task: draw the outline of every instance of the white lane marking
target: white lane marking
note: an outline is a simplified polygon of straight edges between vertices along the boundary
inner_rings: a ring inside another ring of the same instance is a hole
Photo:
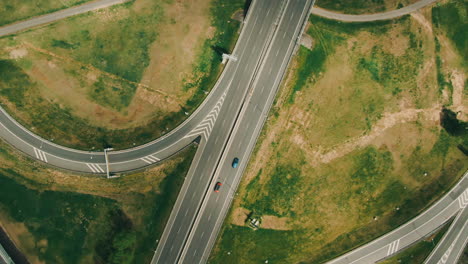
[[[152,155],[147,155],[149,156],[146,156],[142,158],[139,159],[149,164],[152,164],[156,162],[160,161],[160,159]]]
[[[464,209],[468,204],[468,189],[466,190],[458,197],[459,207],[462,209]]]
[[[284,39],[287,33],[287,31],[285,31],[283,35],[283,39]]]
[[[207,140],[210,135],[218,116],[224,101],[227,93],[227,91],[224,92],[224,93],[216,104],[215,106],[209,113],[191,132],[187,134],[184,138],[191,137],[197,135],[203,135]]]
[[[95,168],[94,170],[94,166],[93,168],[89,163],[86,163],[86,164],[90,170],[94,173],[96,173]]]
[[[269,14],[271,9],[269,8],[266,15],[267,17]]]
[[[272,70],[272,66],[271,68],[270,66],[269,75],[271,75]]]
[[[396,240],[389,244],[388,247],[389,247],[387,252],[387,256],[388,256],[392,255],[398,251],[398,250],[400,239]]]
[[[216,145],[219,139],[219,135],[218,135],[215,140],[215,143]]]
[[[204,232],[203,231],[200,238],[203,238],[204,234],[206,233]]]
[[[193,254],[193,256],[195,256],[197,252],[197,250],[196,248]]]
[[[180,226],[177,232],[178,235],[180,231],[182,226]]]
[[[173,251],[173,247],[175,246],[171,246],[170,251],[171,253]]]
[[[103,173],[105,172],[99,165],[90,163],[86,163],[86,164],[90,170],[94,173]]]
[[[188,208],[185,213],[185,216],[187,216],[188,212]]]
[[[217,195],[217,197],[215,201],[218,202],[220,195]]]
[[[209,222],[212,216],[211,212],[208,218],[208,222]]]
[[[278,49],[276,53],[276,58],[278,55],[280,50]]]
[[[456,241],[454,241],[446,251],[439,261],[438,260],[437,264],[445,264],[447,261],[454,246]]]
[[[42,161],[47,163],[48,161],[46,155],[46,153],[45,152],[34,147],[33,148],[37,159],[38,159]]]

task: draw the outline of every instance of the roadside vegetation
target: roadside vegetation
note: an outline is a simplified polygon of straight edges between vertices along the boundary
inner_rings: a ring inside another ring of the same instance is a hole
[[[348,14],[364,14],[388,11],[398,9],[416,2],[420,0],[347,0],[339,0],[335,1],[331,0],[319,0],[316,2],[316,6],[333,11]]]
[[[72,175],[38,165],[28,158],[19,154],[4,143],[0,143],[0,225],[8,234],[15,244],[31,263],[149,263],[156,247],[184,179],[196,149],[192,147],[163,164],[143,172],[127,175],[123,177],[109,180],[101,177]]]
[[[232,49],[237,38],[240,23],[230,17],[237,11],[243,8],[244,0],[199,0],[190,2],[137,0],[120,5],[72,17],[52,24],[0,39],[0,59],[2,64],[11,70],[0,72],[2,79],[0,86],[0,103],[20,122],[38,134],[59,144],[82,149],[101,149],[105,147],[124,148],[145,143],[162,135],[178,125],[201,103],[216,81],[222,69],[220,50],[228,51]],[[18,76],[23,86],[15,92]],[[32,95],[24,97],[20,94]]]
[[[391,21],[371,23],[341,23],[312,16],[307,32],[313,39],[313,49],[300,48],[285,79],[260,138],[211,257],[209,263],[258,263],[267,261],[273,263],[323,263],[371,240],[401,225],[421,212],[451,188],[468,168],[467,158],[468,134],[465,129],[468,119],[466,108],[466,69],[447,31],[441,27],[436,29],[431,22],[432,7],[426,7],[422,12]],[[260,229],[254,231],[245,224],[250,214],[261,218]],[[448,84],[440,88],[437,78],[439,70]],[[439,53],[443,55],[443,62],[437,67],[435,58]],[[437,52],[436,39],[445,41]],[[442,1],[441,8],[451,3]]]
[[[49,13],[81,4],[91,1],[89,0],[24,0],[20,1],[12,0],[3,0],[0,4],[0,26],[13,23],[14,22]]]
[[[450,223],[444,225],[439,231],[427,238],[406,249],[402,252],[390,258],[378,263],[383,264],[396,264],[401,263],[405,264],[418,263],[424,263],[424,261],[430,254],[447,231],[450,225]]]

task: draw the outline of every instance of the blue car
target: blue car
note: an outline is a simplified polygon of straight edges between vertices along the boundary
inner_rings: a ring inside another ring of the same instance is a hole
[[[234,159],[232,163],[232,167],[234,168],[237,168],[239,163],[239,159],[237,157],[235,158]]]

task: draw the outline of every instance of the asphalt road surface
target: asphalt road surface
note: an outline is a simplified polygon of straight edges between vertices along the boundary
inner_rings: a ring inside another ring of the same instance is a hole
[[[330,264],[356,264],[375,263],[380,260],[387,258],[406,248],[416,242],[428,236],[467,206],[468,202],[466,198],[468,195],[468,171],[457,184],[441,199],[421,214],[415,218],[389,233],[377,239],[327,263]]]
[[[302,26],[310,8],[310,1],[302,0],[280,1],[259,0],[252,3],[245,25],[239,40],[239,48],[232,53],[238,57],[233,74],[225,81],[229,88],[226,95],[226,99],[222,106],[217,119],[213,127],[213,133],[209,136],[207,141],[200,144],[200,149],[195,157],[172,213],[158,246],[152,263],[176,263],[181,262],[198,263],[209,254],[209,249],[205,248],[196,249],[200,254],[191,254],[190,260],[181,255],[191,246],[204,244],[191,239],[193,231],[206,224],[204,220],[199,222],[199,218],[212,209],[206,207],[203,202],[208,200],[213,192],[213,187],[217,180],[213,176],[220,166],[224,171],[225,162],[220,162],[220,158],[230,150],[229,140],[236,131],[235,124],[250,118],[253,123],[252,128],[258,125],[258,113],[251,116],[240,113],[246,106],[253,105],[254,99],[257,95],[252,96],[252,92],[257,92],[260,88],[255,84],[259,79],[266,78],[279,82],[280,77],[287,64],[282,60],[285,56],[289,59],[292,53],[292,48],[288,48],[290,42],[296,43],[298,31],[284,32],[284,24],[290,25],[299,23],[298,18],[289,14],[297,15],[297,12],[290,7],[291,3],[297,8],[309,2],[309,10],[305,11],[300,22]],[[261,114],[266,101],[272,102],[267,96],[271,90],[277,89],[270,83],[264,83],[265,88],[261,89],[263,97],[255,99],[263,103],[255,107]],[[229,185],[227,181],[223,186],[216,201],[225,206],[225,201],[229,192]],[[218,230],[211,227],[201,236],[207,238],[212,237]],[[212,211],[210,220],[219,219],[221,211]],[[250,135],[249,127],[243,127],[241,131],[247,139]],[[278,46],[278,37],[283,40],[286,48]],[[288,16],[288,21],[281,19],[283,14]],[[240,146],[244,142],[237,142],[233,145]],[[272,63],[265,67],[265,61]],[[245,165],[246,159],[241,165],[240,169]],[[271,61],[274,56],[277,60]],[[278,36],[280,30],[282,35]]]
[[[21,31],[27,29],[44,24],[50,23],[59,20],[72,16],[107,7],[117,4],[124,3],[130,0],[100,0],[65,9],[45,15],[36,17],[23,21],[12,24],[6,26],[0,27],[0,37],[16,33]]]
[[[468,240],[468,206],[465,205],[464,209],[460,211],[454,221],[451,225],[447,232],[431,253],[424,263],[427,264],[448,264],[457,263],[467,244]],[[463,200],[468,204],[468,194],[466,191]]]
[[[386,12],[371,14],[354,15],[338,13],[317,7],[312,8],[312,14],[316,15],[330,19],[342,21],[347,22],[367,22],[381,20],[386,20],[396,18],[405,15],[409,14],[423,7],[433,3],[438,0],[422,0],[413,4],[406,6],[402,8]]]
[[[1,244],[0,246],[0,264],[14,264],[14,263],[2,246]]]

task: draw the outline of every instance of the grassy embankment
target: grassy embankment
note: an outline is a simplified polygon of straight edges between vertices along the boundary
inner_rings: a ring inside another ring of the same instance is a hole
[[[25,20],[31,17],[45,14],[53,12],[58,10],[67,8],[87,2],[91,0],[68,0],[64,1],[58,0],[24,0],[20,1],[12,0],[3,0],[0,4],[0,26],[12,23],[21,20]]]
[[[316,6],[326,9],[343,13],[348,14],[365,14],[370,13],[383,12],[392,10],[397,9],[410,4],[417,2],[419,0],[355,0],[319,0],[316,2]]]
[[[384,22],[360,24],[345,24],[314,17],[307,32],[315,41],[311,51],[301,47],[288,74],[283,88],[278,95],[266,126],[263,131],[214,251],[209,263],[256,263],[263,261],[286,263],[322,263],[389,231],[415,216],[449,189],[468,168],[467,156],[462,152],[468,145],[468,135],[463,128],[468,120],[466,111],[456,115],[451,112],[466,108],[466,96],[464,81],[458,81],[465,73],[462,56],[451,44],[451,39],[437,52],[435,40],[450,34],[441,28],[432,29],[430,6],[420,15]],[[245,217],[252,212],[263,217],[261,228],[255,232],[244,225]],[[454,89],[445,86],[441,93],[437,79],[439,71]],[[434,63],[438,52],[451,54],[439,67]]]
[[[447,224],[434,234],[427,238],[406,249],[402,252],[390,258],[378,263],[383,264],[399,264],[397,263],[406,264],[412,264],[423,263],[424,261],[429,255],[436,246],[443,236],[447,231],[450,225]]]
[[[196,149],[190,148],[163,164],[148,171],[110,180],[102,178],[71,175],[40,166],[36,166],[27,158],[14,152],[11,147],[0,142],[0,223],[19,248],[28,258],[30,263],[149,263],[157,245],[156,241],[161,235]]]
[[[185,112],[190,113],[200,104],[214,84],[221,70],[221,55],[215,51],[233,49],[240,23],[229,18],[232,14],[243,7],[243,0],[200,0],[184,3],[165,1],[136,0],[125,4],[73,17],[53,24],[1,39],[0,64],[3,69],[0,73],[0,102],[15,118],[38,134],[60,144],[83,149],[100,149],[110,145],[116,148],[123,148],[144,143],[156,138],[173,128],[186,118]]]

